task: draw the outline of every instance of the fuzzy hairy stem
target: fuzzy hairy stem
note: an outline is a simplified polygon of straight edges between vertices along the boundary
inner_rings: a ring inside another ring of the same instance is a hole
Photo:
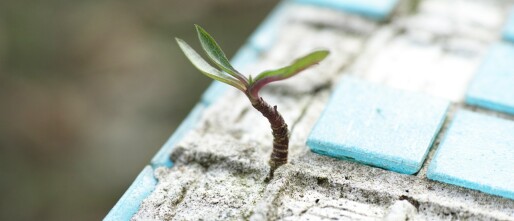
[[[262,99],[262,96],[257,99],[251,99],[252,106],[257,110],[265,117],[267,118],[271,126],[273,137],[273,148],[269,162],[270,168],[270,178],[272,177],[275,170],[282,165],[287,164],[289,138],[288,127],[280,113],[277,110],[277,106],[271,106]]]

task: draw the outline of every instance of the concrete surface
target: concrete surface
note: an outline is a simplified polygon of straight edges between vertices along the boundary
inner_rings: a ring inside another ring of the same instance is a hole
[[[276,40],[260,56],[247,73],[254,75],[260,71],[283,66],[296,57],[316,48],[331,49],[331,56],[317,66],[289,80],[270,85],[263,90],[262,97],[272,104],[276,104],[291,129],[290,163],[279,168],[270,182],[264,182],[269,170],[267,162],[271,149],[272,138],[267,121],[257,112],[253,110],[244,96],[234,89],[229,89],[224,96],[204,109],[199,121],[174,148],[171,157],[174,167],[158,167],[153,171],[158,182],[152,194],[144,201],[132,220],[390,220],[514,220],[514,200],[508,199],[453,185],[429,180],[426,176],[427,169],[456,111],[467,110],[500,117],[512,121],[514,117],[493,111],[468,106],[463,102],[466,88],[476,68],[490,45],[500,40],[502,25],[512,1],[457,1],[424,0],[414,14],[400,5],[389,23],[376,23],[360,17],[324,8],[293,4],[284,9],[287,15],[282,26],[278,28]],[[404,90],[424,93],[453,101],[446,120],[419,172],[413,175],[406,175],[349,161],[335,159],[310,152],[305,144],[307,137],[320,115],[333,90],[343,75],[351,75],[373,82]]]

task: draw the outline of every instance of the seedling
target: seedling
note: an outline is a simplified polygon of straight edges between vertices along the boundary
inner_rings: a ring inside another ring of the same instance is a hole
[[[290,65],[274,70],[265,71],[259,74],[254,78],[251,76],[247,77],[239,72],[232,66],[222,50],[211,35],[198,25],[195,25],[201,46],[208,56],[211,62],[215,64],[219,69],[213,67],[206,61],[182,39],[175,38],[184,53],[194,66],[203,74],[215,80],[231,85],[245,94],[251,102],[252,106],[262,114],[270,122],[273,136],[273,148],[269,162],[270,167],[270,178],[272,178],[274,171],[279,167],[287,163],[289,136],[288,127],[280,113],[278,111],[276,106],[271,106],[262,99],[259,95],[259,91],[266,85],[272,82],[286,79],[296,75],[303,70],[321,61],[328,56],[329,52],[325,50],[315,51],[297,59]]]

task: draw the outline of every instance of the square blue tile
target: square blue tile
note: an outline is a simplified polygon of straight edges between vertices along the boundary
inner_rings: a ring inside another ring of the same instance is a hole
[[[507,120],[467,111],[459,111],[453,119],[446,135],[439,147],[434,158],[430,163],[427,173],[427,178],[485,192],[491,194],[502,196],[507,198],[514,199],[514,121]]]
[[[503,39],[512,43],[514,43],[514,8],[513,8],[510,13],[510,15],[507,20],[506,24],[503,31]]]
[[[466,96],[466,104],[475,105],[494,110],[507,113],[514,114],[514,44],[506,43],[499,43],[492,46],[492,47],[484,59],[468,89]]]
[[[333,94],[325,110],[308,137],[307,144],[313,152],[337,158],[350,159],[367,164],[406,174],[414,174],[419,170],[444,120],[449,105],[448,101],[432,97],[424,94],[402,91],[377,85],[351,77],[344,77],[336,90]]]
[[[155,188],[157,181],[154,177],[153,170],[150,166],[146,166],[116,204],[110,211],[107,215],[103,220],[106,221],[115,221],[130,220],[133,215],[137,212],[141,204],[146,197],[152,193]]]
[[[295,0],[297,3],[318,5],[320,6],[327,7],[344,11],[364,16],[379,21],[383,21],[387,19],[390,15],[396,6],[399,0]]]

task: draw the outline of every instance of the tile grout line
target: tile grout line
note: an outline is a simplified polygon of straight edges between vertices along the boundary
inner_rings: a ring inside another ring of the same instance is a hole
[[[454,117],[456,113],[462,110],[467,110],[472,112],[502,119],[514,121],[514,116],[509,114],[493,110],[483,108],[478,106],[474,106],[459,102],[459,103],[452,102],[447,112],[445,120],[432,145],[420,169],[416,175],[418,178],[428,179],[426,175],[429,167],[439,147],[444,140],[446,136],[447,132],[453,121]]]
[[[415,176],[424,179],[428,179],[426,176],[430,163],[435,155],[436,152],[440,145],[443,141],[454,117],[454,116],[458,109],[458,105],[452,102],[449,107],[446,113],[445,117],[444,122],[441,127],[434,139],[432,143],[420,169],[416,174]]]

